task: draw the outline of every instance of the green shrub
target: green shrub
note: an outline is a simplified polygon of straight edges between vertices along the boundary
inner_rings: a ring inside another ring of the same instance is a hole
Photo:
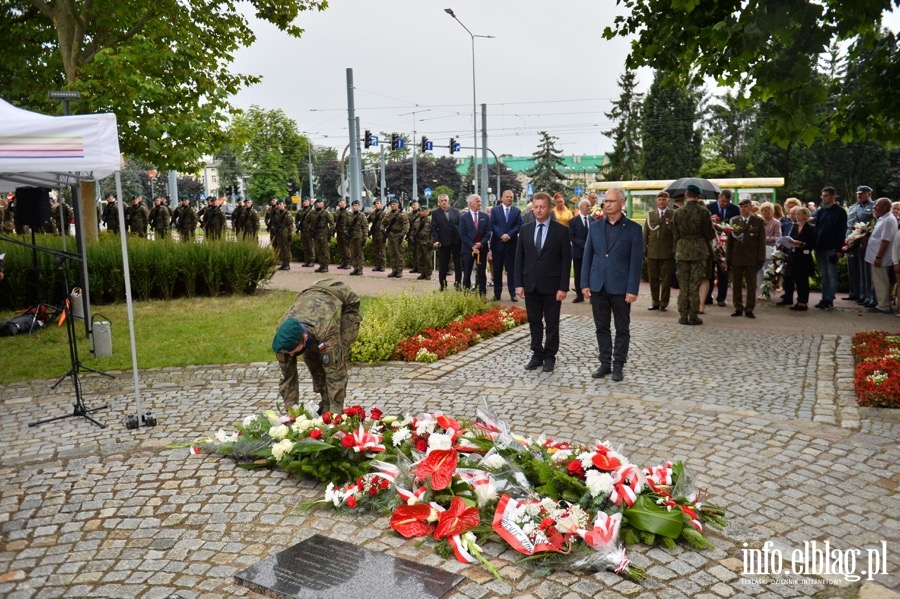
[[[260,283],[271,278],[275,270],[276,260],[272,251],[252,243],[218,241],[207,243],[185,243],[168,240],[153,241],[129,236],[128,241],[129,268],[133,298],[141,300],[192,297],[197,295],[248,294],[256,291]],[[56,256],[20,245],[4,244],[6,279],[0,283],[0,309],[18,310],[27,307],[38,292],[41,300],[51,304],[59,304],[66,273],[70,288],[78,287],[80,263],[77,259],[64,260],[61,266],[56,264]],[[119,236],[105,234],[96,242],[87,245],[87,250],[91,303],[106,304],[125,300],[124,270]],[[36,245],[55,250],[61,250],[61,238],[51,235],[38,235]],[[69,240],[67,249],[71,254],[75,249],[74,240]]]
[[[394,347],[401,341],[429,327],[442,327],[459,316],[483,312],[490,307],[474,294],[452,291],[421,294],[409,294],[371,298],[366,304],[358,339],[350,348],[350,361],[367,362],[389,360]]]

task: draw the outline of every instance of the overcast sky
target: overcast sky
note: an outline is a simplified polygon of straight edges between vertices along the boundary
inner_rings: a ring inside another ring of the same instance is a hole
[[[621,93],[616,84],[628,52],[628,40],[604,40],[601,33],[619,11],[612,0],[416,0],[332,0],[326,11],[302,13],[298,24],[306,30],[300,40],[289,37],[268,24],[250,19],[258,41],[236,55],[233,71],[263,76],[262,83],[240,92],[234,102],[241,108],[255,104],[268,109],[282,109],[318,145],[330,145],[342,151],[348,140],[346,68],[353,68],[356,108],[362,129],[422,135],[434,141],[436,156],[448,155],[447,142],[453,136],[464,146],[472,146],[472,68],[471,37],[444,9],[452,8],[458,18],[474,35],[493,35],[494,39],[475,39],[477,104],[487,103],[489,147],[498,154],[531,155],[537,147],[538,131],[546,130],[560,139],[556,145],[567,154],[599,154],[611,150],[611,141],[601,133],[612,126],[605,114]],[[645,91],[651,83],[652,70],[638,71],[639,91]]]

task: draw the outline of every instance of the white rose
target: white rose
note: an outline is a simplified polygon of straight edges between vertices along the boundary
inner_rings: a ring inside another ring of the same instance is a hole
[[[449,450],[452,446],[452,437],[449,435],[438,433],[434,433],[429,436],[428,447],[429,452],[435,450]]]
[[[302,433],[309,429],[313,427],[313,422],[305,417],[297,418],[297,420],[291,427],[294,431],[298,433]]]
[[[290,452],[294,445],[291,441],[287,439],[283,439],[277,443],[272,447],[272,454],[276,461],[280,461],[286,453]]]
[[[497,453],[493,453],[493,454],[485,456],[480,463],[486,468],[490,470],[496,470],[503,467],[506,463],[506,461],[502,456]]]
[[[283,424],[279,424],[279,425],[271,427],[268,432],[268,435],[272,438],[276,440],[281,440],[285,438],[288,434],[289,430],[287,426]]]
[[[553,462],[558,464],[562,462],[567,462],[573,452],[570,450],[560,450],[551,455],[551,459]]]
[[[488,503],[498,498],[498,493],[496,487],[490,483],[486,483],[475,486],[474,490],[479,507],[482,507]]]

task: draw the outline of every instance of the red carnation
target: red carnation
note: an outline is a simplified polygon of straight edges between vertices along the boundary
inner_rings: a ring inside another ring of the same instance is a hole
[[[415,446],[417,451],[424,453],[427,449],[427,442],[423,439],[421,438],[416,441]]]
[[[332,416],[332,424],[337,425],[341,424],[343,420],[342,416],[339,414]]]
[[[332,416],[331,412],[326,412],[322,414],[322,419],[325,424],[331,424]]]
[[[365,410],[360,406],[356,405],[344,409],[343,412],[346,416],[351,417],[357,417],[364,420],[365,414]]]
[[[383,411],[376,407],[372,407],[370,411],[370,416],[372,420],[379,420],[381,419],[383,415]]]
[[[315,428],[316,429],[312,429],[309,433],[309,437],[313,439],[321,439],[322,435],[323,434],[321,429]]]
[[[354,439],[352,435],[344,435],[341,440],[341,445],[346,448],[350,448],[354,447],[355,443]]]
[[[347,498],[346,503],[346,505],[352,509],[357,507],[357,501],[355,495],[351,495]]]

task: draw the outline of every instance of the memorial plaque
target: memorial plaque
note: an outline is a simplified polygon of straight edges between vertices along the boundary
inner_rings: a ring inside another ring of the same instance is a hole
[[[322,599],[356,597],[370,599],[417,599],[442,597],[462,580],[462,576],[404,559],[398,558],[317,534],[257,564],[235,574],[236,582],[266,596],[282,599]]]

